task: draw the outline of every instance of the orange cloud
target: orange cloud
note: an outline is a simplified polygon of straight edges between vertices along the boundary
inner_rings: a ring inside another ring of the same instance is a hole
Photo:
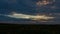
[[[49,1],[45,0],[40,1],[36,2],[36,5],[39,6],[43,6],[48,4],[52,4],[52,2],[51,2],[48,0]]]

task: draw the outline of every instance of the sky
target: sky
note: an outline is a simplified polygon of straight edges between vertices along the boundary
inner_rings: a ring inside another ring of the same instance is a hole
[[[0,14],[2,14],[6,15],[4,14],[8,15],[12,13],[13,12],[24,14],[30,15],[34,15],[38,13],[41,14],[46,14],[51,13],[51,16],[57,17],[56,18],[50,21],[45,22],[45,23],[43,21],[43,23],[40,21],[36,21],[23,19],[18,19],[7,17],[2,15],[1,17],[0,15],[0,22],[4,22],[2,21],[9,23],[9,22],[14,24],[13,22],[17,22],[15,24],[60,24],[59,21],[60,23],[60,0],[55,0],[55,2],[54,2],[50,0],[52,3],[48,3],[47,1],[46,5],[44,2],[39,2],[42,0],[0,0]],[[20,23],[17,23],[18,22]],[[24,23],[24,22],[25,22],[26,23]]]

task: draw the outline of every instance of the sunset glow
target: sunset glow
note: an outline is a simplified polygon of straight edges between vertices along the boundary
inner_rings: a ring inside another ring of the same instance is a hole
[[[7,16],[12,18],[16,18],[19,19],[17,18],[22,19],[26,19],[37,20],[47,20],[54,19],[54,17],[50,17],[45,15],[41,15],[37,14],[38,15],[33,15],[21,14],[20,13],[18,14],[19,13],[15,13],[11,15],[7,15]]]

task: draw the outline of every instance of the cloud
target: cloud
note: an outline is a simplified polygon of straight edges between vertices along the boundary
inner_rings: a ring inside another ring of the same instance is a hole
[[[49,8],[54,9],[55,9],[55,10],[60,8],[56,6],[52,6]]]
[[[42,1],[40,1],[36,2],[36,5],[39,6],[43,6],[54,3],[52,2],[51,2],[48,0],[49,1],[44,0]]]
[[[60,17],[59,16],[60,16],[60,13],[54,13],[50,15],[53,15],[53,17],[57,17],[51,20],[46,20],[45,22],[44,20],[35,20],[35,21],[32,20],[32,21],[25,21],[30,23],[31,22],[31,25],[34,22],[34,23],[37,23],[38,22],[39,24],[60,24],[59,22],[60,22]],[[9,17],[12,17],[15,18],[16,17],[21,19],[22,18],[25,19],[24,16],[32,16],[32,15],[20,14],[20,13],[19,14],[17,13],[17,14],[12,14],[12,15],[3,15],[6,16],[6,17],[9,16]],[[28,18],[28,17],[25,17]],[[2,15],[0,14],[0,15]],[[19,15],[21,15],[19,16]],[[55,16],[54,15],[55,15]],[[22,16],[23,16],[23,17]],[[21,17],[21,18],[20,18]],[[59,17],[59,18],[58,17]],[[17,21],[18,22],[18,21]],[[24,21],[23,22],[24,22]]]
[[[13,12],[11,15],[4,15],[4,16],[12,18],[21,19],[26,19],[35,20],[46,21],[51,20],[49,19],[54,19],[54,17],[51,17],[43,15],[31,15],[18,13]]]

